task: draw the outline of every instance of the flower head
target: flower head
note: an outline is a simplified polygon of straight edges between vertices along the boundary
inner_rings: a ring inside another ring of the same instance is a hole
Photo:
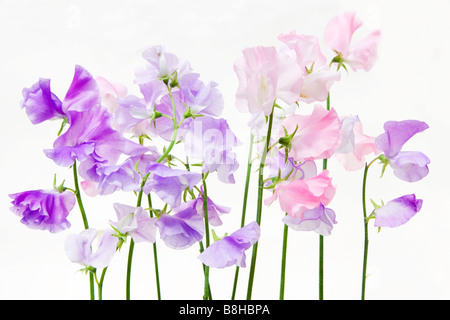
[[[401,179],[410,182],[414,182],[420,180],[427,175],[429,171],[428,166],[430,162],[429,158],[421,152],[415,151],[404,151],[402,150],[405,143],[416,134],[425,130],[429,127],[425,122],[414,120],[405,120],[403,121],[389,121],[384,124],[384,128],[385,132],[378,136],[375,141],[378,148],[384,153],[384,157],[380,157],[385,164],[385,167],[388,163],[393,169],[396,176]]]
[[[356,15],[354,12],[348,12],[332,18],[328,23],[325,30],[324,40],[327,45],[339,55],[333,59],[333,62],[339,63],[339,67],[345,63],[349,64],[354,70],[362,69],[368,72],[373,66],[377,59],[377,49],[381,34],[380,30],[375,30],[365,37],[355,43],[352,40],[355,31],[361,27],[363,23]]]
[[[201,262],[210,267],[221,268],[228,267],[234,265],[241,267],[246,267],[245,259],[246,261],[245,251],[258,241],[260,236],[260,227],[256,222],[252,222],[234,232],[230,235],[223,238],[213,243],[201,253],[198,257]]]
[[[66,191],[60,192],[56,190],[33,190],[8,195],[13,199],[12,204],[11,211],[22,218],[21,222],[25,225],[33,229],[47,230],[53,233],[59,232],[70,227],[70,222],[66,219],[72,209],[74,208],[76,201],[75,195],[70,191]]]
[[[376,206],[376,209],[374,210],[375,220],[374,226],[379,227],[397,227],[404,224],[410,220],[421,208],[424,201],[420,199],[416,199],[416,196],[414,194],[410,194],[389,201],[389,202],[382,206]]]
[[[86,266],[90,266],[96,268],[103,268],[107,267],[114,256],[119,239],[113,235],[113,231],[111,229],[101,230],[91,228],[84,230],[78,234],[73,234],[68,236],[65,242],[65,250],[68,257],[72,262]]]
[[[329,208],[327,208],[321,203],[317,208],[309,209],[304,211],[303,218],[295,217],[287,215],[282,219],[284,223],[290,227],[294,230],[299,231],[313,231],[324,236],[330,235],[333,228],[333,225],[337,223],[335,218],[335,214],[333,210]]]

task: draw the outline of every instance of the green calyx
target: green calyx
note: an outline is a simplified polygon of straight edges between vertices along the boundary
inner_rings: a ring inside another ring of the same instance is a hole
[[[332,60],[330,64],[331,67],[331,64],[336,63],[338,64],[337,70],[339,71],[342,66],[348,73],[348,70],[344,63],[345,61],[346,60],[342,57],[342,53],[335,51],[336,55],[337,54]]]
[[[380,178],[383,177],[386,167],[389,165],[389,161],[387,157],[383,154],[382,154],[377,158],[379,159],[381,164],[383,164],[382,171]]]
[[[288,133],[286,129],[286,128],[283,127],[284,133],[285,131],[285,136],[280,138],[279,141],[280,144],[286,148],[287,153],[290,151],[291,147],[291,142],[298,129],[298,125],[297,124],[296,128],[293,133],[289,134]]]

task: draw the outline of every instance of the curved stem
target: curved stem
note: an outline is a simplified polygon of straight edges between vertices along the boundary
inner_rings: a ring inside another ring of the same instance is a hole
[[[75,187],[75,194],[77,201],[81,214],[84,226],[85,229],[89,229],[89,226],[86,214],[83,203],[81,198],[81,194],[79,186],[77,168],[77,164],[75,159],[74,162],[72,166],[73,170],[74,183]],[[91,271],[90,273],[89,271],[90,294],[90,298],[91,300],[95,300],[94,284],[94,276]]]
[[[283,239],[282,258],[281,270],[280,289],[280,300],[284,300],[285,279],[286,264],[287,248],[288,231],[288,227],[285,223],[284,226]]]
[[[262,202],[263,192],[264,188],[263,183],[263,174],[265,162],[269,147],[272,128],[273,120],[273,108],[269,118],[268,127],[265,145],[261,158],[259,169],[258,189],[257,212],[256,221],[259,225],[261,224]],[[251,264],[250,269],[248,286],[247,295],[247,300],[251,300],[252,290],[253,286],[254,276],[256,261],[258,245],[259,241],[253,245]]]
[[[98,283],[98,292],[99,300],[102,300],[102,295],[103,283],[104,279],[107,269],[107,267],[105,267],[102,272],[102,274],[99,282]]]
[[[248,157],[248,161],[247,168],[245,185],[244,192],[243,206],[242,210],[241,223],[241,229],[245,224],[245,220],[247,204],[248,197],[249,185],[251,172],[252,160],[251,162],[252,155],[254,136],[253,134],[250,134],[250,143]],[[235,299],[236,292],[239,273],[239,266],[236,266],[235,275],[231,300]]]

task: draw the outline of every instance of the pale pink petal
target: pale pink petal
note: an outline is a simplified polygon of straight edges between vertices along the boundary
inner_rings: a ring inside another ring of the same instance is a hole
[[[348,55],[351,41],[355,31],[362,26],[362,21],[357,17],[355,12],[348,12],[341,15],[332,18],[328,23],[325,30],[324,38],[325,44],[334,50],[341,53],[345,57]]]

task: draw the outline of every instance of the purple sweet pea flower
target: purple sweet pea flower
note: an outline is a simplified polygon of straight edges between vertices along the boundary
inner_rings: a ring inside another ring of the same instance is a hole
[[[374,227],[397,227],[404,224],[410,220],[421,208],[424,201],[420,199],[416,199],[416,196],[414,194],[410,194],[392,200],[382,206],[375,209],[374,212],[375,216],[375,220]]]
[[[74,234],[68,236],[65,242],[65,251],[70,261],[86,266],[91,266],[95,268],[103,268],[107,267],[114,256],[119,239],[113,235],[113,231],[109,229],[103,230],[98,230],[90,228],[82,231],[81,233],[76,235]]]
[[[335,218],[335,214],[333,210],[325,207],[322,204],[318,207],[313,209],[309,209],[304,212],[303,218],[298,218],[288,215],[282,219],[285,224],[290,227],[294,230],[299,231],[313,231],[323,236],[327,236],[331,234],[331,230],[333,229],[333,225],[337,223]]]
[[[128,158],[123,163],[116,165],[104,165],[101,163],[96,163],[92,160],[87,160],[80,165],[80,175],[89,178],[89,181],[95,182],[97,194],[104,195],[110,194],[118,190],[129,191],[140,191],[140,175],[134,170],[134,163],[132,159]],[[89,167],[89,169],[85,170],[85,166]]]
[[[84,161],[91,158],[98,162],[111,165],[116,163],[119,158],[122,154],[134,155],[145,152],[145,148],[123,137],[121,133],[115,130],[111,126],[111,116],[106,108],[98,104],[93,106],[87,112],[70,112],[69,123],[70,125],[66,132],[59,136],[55,141],[53,145],[53,149],[44,150],[44,153],[57,164],[61,166],[71,166],[75,160]]]
[[[12,204],[11,211],[22,218],[21,222],[29,227],[33,229],[47,230],[53,233],[59,232],[70,227],[70,223],[66,218],[75,205],[76,201],[75,195],[70,191],[66,191],[60,192],[56,190],[33,190],[24,192],[12,194],[8,195],[13,199]]]
[[[219,205],[215,203],[207,196],[207,200],[208,220],[209,224],[213,226],[219,226],[223,224],[220,218],[220,215],[229,213],[231,210],[231,208]],[[196,200],[192,200],[193,206],[197,212],[201,217],[204,217],[204,212],[203,197],[200,193]],[[200,189],[203,191],[203,188]]]
[[[184,134],[185,152],[188,157],[196,161],[202,161],[203,165],[202,168],[203,172],[217,172],[219,180],[225,183],[233,183],[235,182],[233,173],[237,170],[239,165],[237,161],[236,156],[232,149],[240,144],[240,142],[231,130],[226,120],[219,118],[219,119],[208,116],[203,116],[193,120],[185,127],[186,133]]]
[[[246,267],[245,259],[246,261],[245,251],[258,241],[260,236],[260,227],[256,222],[252,222],[239,229],[228,236],[226,236],[220,240],[216,241],[203,251],[198,257],[202,263],[210,267],[219,268],[223,268],[235,265],[242,267]]]
[[[185,249],[202,240],[204,233],[204,222],[202,217],[197,212],[190,203],[185,203],[176,208],[176,213],[172,215],[166,214],[162,214],[156,222],[156,226],[158,227],[161,239],[163,240],[168,247],[175,249]]]
[[[429,172],[428,165],[430,161],[428,157],[422,153],[417,151],[401,151],[404,144],[414,135],[425,130],[430,127],[424,122],[413,120],[406,120],[402,121],[389,121],[384,124],[384,128],[385,132],[376,138],[375,143],[379,149],[383,151],[386,159],[384,161],[390,165],[394,170],[394,174],[401,179],[410,182],[414,182],[419,180],[426,176]]]
[[[170,168],[167,166],[160,163],[151,163],[146,167],[146,172],[150,172],[148,180],[143,189],[146,194],[153,192],[162,200],[173,207],[177,207],[181,205],[182,194],[184,190],[189,189],[189,190],[193,189],[196,184],[200,182],[202,178],[201,174],[183,170]]]
[[[122,204],[116,203],[114,205],[118,221],[110,223],[120,232],[127,235],[131,236],[136,243],[141,242],[149,242],[154,243],[156,238],[156,225],[155,225],[157,218],[153,218],[149,217],[148,213],[141,207],[134,207]]]
[[[37,124],[47,120],[56,119],[61,119],[65,118],[65,114],[62,109],[62,103],[56,95],[51,92],[50,87],[50,79],[41,79],[30,88],[24,88],[22,93],[24,99],[22,103],[22,108],[25,108],[27,115],[32,123],[33,124]]]
[[[23,95],[24,99],[21,106],[26,109],[26,113],[33,124],[37,124],[46,120],[57,119],[62,119],[68,117],[68,111],[75,111],[79,112],[88,110],[94,105],[100,103],[101,99],[97,83],[90,73],[86,71],[83,67],[76,65],[73,80],[62,102],[50,89],[50,79],[41,79],[31,87],[23,89]]]

